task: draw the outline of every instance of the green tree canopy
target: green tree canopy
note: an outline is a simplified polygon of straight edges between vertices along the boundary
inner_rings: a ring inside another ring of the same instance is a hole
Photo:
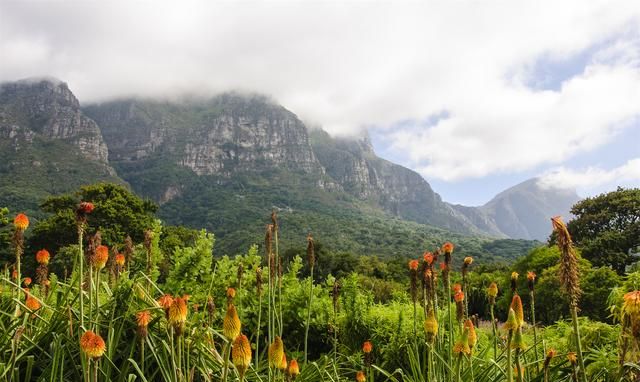
[[[91,201],[95,207],[88,220],[87,232],[92,233],[100,229],[103,241],[107,246],[121,245],[127,236],[131,236],[134,242],[141,242],[144,237],[144,231],[153,227],[155,218],[154,214],[157,208],[151,201],[142,199],[120,184],[100,183],[95,185],[83,186],[76,192],[48,198],[41,205],[42,210],[51,215],[36,224],[29,241],[29,248],[34,251],[44,247],[54,254],[60,248],[77,242],[77,234],[75,218],[75,211],[77,204],[81,201]]]
[[[626,266],[633,262],[632,252],[636,251],[640,244],[640,189],[627,189],[619,188],[615,191],[582,200],[572,207],[571,213],[577,218],[568,222],[568,229],[576,245],[580,247],[583,257],[590,261],[594,266],[610,266],[620,274],[624,273]]]

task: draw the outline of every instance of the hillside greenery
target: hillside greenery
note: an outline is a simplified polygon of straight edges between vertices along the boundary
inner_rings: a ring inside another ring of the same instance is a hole
[[[272,381],[284,379],[314,382],[324,380],[391,381],[536,381],[634,381],[639,375],[640,339],[634,328],[640,320],[640,272],[619,275],[609,267],[595,267],[576,252],[582,294],[579,300],[580,318],[574,321],[579,327],[583,353],[576,354],[575,328],[568,316],[566,296],[557,270],[567,252],[557,246],[538,246],[513,262],[487,262],[474,258],[463,262],[462,245],[434,247],[451,253],[453,261],[442,268],[421,255],[424,248],[416,248],[410,256],[418,261],[407,266],[406,259],[335,251],[319,238],[310,253],[300,245],[287,247],[253,245],[232,256],[218,252],[219,237],[208,231],[165,225],[155,215],[155,206],[118,185],[100,184],[85,187],[72,194],[50,198],[42,204],[46,218],[24,227],[16,218],[12,226],[6,217],[15,217],[11,211],[1,210],[0,223],[14,233],[25,227],[27,242],[22,275],[11,276],[16,259],[5,259],[7,267],[0,278],[0,357],[0,378],[9,380],[164,381]],[[56,241],[36,241],[55,231],[63,239],[78,233],[80,227],[85,241],[62,242],[46,261],[35,262],[37,245],[54,245]],[[269,367],[269,344],[276,342],[276,333],[283,339],[288,367]],[[499,324],[496,333],[492,327],[488,286],[497,283],[494,314]],[[417,269],[437,274],[433,290],[422,286]],[[433,309],[439,332],[435,335],[424,325],[428,310]],[[521,299],[524,310],[521,323],[513,329],[515,312]],[[447,287],[460,283],[464,299],[453,298]],[[101,263],[97,241],[108,245],[106,263]],[[93,202],[93,211],[79,213],[81,201]],[[287,237],[285,219],[278,221],[278,236]],[[500,242],[478,248],[504,250],[505,244]],[[88,331],[104,340],[82,341]],[[283,268],[269,266],[269,259],[281,259]],[[128,253],[121,264],[117,264],[115,253]],[[70,208],[76,214],[70,228],[67,221]],[[20,255],[18,240],[7,246]],[[162,296],[170,296],[171,304],[163,308]],[[508,346],[516,329],[517,347]],[[237,341],[241,332],[247,336],[246,345]],[[365,353],[364,341],[371,342],[371,353]],[[80,272],[82,260],[92,272]],[[242,357],[228,349],[244,348]],[[267,214],[257,226],[272,222]],[[128,235],[133,239],[129,248],[123,243]],[[470,326],[475,328],[473,345],[470,340]],[[306,231],[296,241],[305,243]],[[534,293],[536,320],[532,317]],[[295,358],[298,369],[289,367]],[[438,262],[447,261],[441,252]],[[69,236],[60,229],[71,229]]]

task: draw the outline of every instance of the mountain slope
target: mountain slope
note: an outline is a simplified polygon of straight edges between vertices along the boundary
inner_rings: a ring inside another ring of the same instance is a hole
[[[493,228],[497,229],[508,237],[543,241],[547,239],[551,231],[550,218],[557,215],[561,215],[567,218],[571,215],[569,211],[573,204],[580,200],[575,191],[541,187],[538,183],[538,179],[534,178],[521,183],[498,194],[492,200],[480,207],[468,207],[457,205],[453,207],[464,214],[480,228],[486,230]]]
[[[107,147],[96,123],[81,112],[79,102],[65,83],[50,79],[31,79],[0,84],[0,204],[15,209],[36,211],[38,203],[46,196],[76,189],[81,185],[103,180],[122,182],[108,164]]]
[[[311,131],[311,141],[315,154],[328,173],[347,192],[362,201],[366,201],[399,218],[440,227],[458,232],[473,234],[494,234],[500,236],[499,232],[494,232],[478,229],[467,217],[443,202],[441,198],[419,174],[411,170],[378,157],[375,152],[367,136],[360,140],[345,138],[332,138],[323,130],[315,129]]]

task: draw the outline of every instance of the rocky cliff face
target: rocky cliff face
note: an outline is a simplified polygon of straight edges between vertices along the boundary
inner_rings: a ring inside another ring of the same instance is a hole
[[[310,173],[323,174],[323,169],[317,161],[311,148],[305,126],[293,113],[261,96],[242,96],[235,94],[227,94],[208,100],[186,100],[178,102],[166,102],[135,100],[119,101],[87,106],[84,111],[99,123],[109,147],[111,160],[130,162],[150,157],[156,154],[166,155],[178,164],[190,169],[198,175],[211,175],[229,177],[239,171],[252,171],[270,168],[275,166]]]
[[[13,140],[17,144],[17,140],[21,139],[30,143],[36,135],[48,139],[61,140],[69,143],[76,147],[89,159],[106,164],[108,160],[108,149],[103,139],[99,128],[95,122],[83,114],[78,101],[65,83],[51,79],[31,79],[14,82],[0,84],[0,138]]]
[[[362,200],[367,201],[400,218],[433,225],[465,233],[488,233],[479,229],[463,214],[443,202],[441,198],[419,174],[406,168],[377,157],[367,135],[361,139],[333,138],[321,130],[312,130],[313,148],[320,162],[326,169],[328,174],[347,192]]]

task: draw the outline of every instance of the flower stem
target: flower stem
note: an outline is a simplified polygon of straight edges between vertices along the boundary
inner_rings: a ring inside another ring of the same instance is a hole
[[[308,337],[310,322],[311,308],[312,304],[313,290],[313,273],[314,269],[313,264],[310,268],[310,276],[309,299],[305,331],[304,344],[304,362],[306,365],[308,358]]]
[[[446,309],[447,307],[449,336],[448,341],[448,351],[450,363],[453,359],[453,348],[454,330],[451,311],[451,294],[449,276],[448,271],[444,281],[444,287],[446,291],[447,298]],[[449,381],[452,381],[452,373],[449,373]]]
[[[533,330],[534,338],[534,352],[536,369],[537,373],[539,373],[539,369],[538,346],[537,334],[535,314],[535,301],[534,292],[532,289],[530,292],[531,307],[530,305],[531,311],[531,318]]]
[[[78,233],[79,255],[79,278],[78,287],[80,303],[80,325],[79,336],[83,335],[82,334],[82,330],[84,327],[84,297],[82,285],[83,285],[83,272],[84,274],[83,265],[84,260],[83,245],[83,228],[80,224],[78,227]]]
[[[572,318],[574,333],[576,341],[577,355],[578,360],[580,368],[580,375],[579,377],[582,382],[587,382],[586,376],[586,372],[582,352],[582,348],[580,335],[579,330],[577,311],[577,304],[575,301],[571,303],[570,307]]]
[[[506,369],[507,375],[507,382],[513,382],[513,375],[511,353],[511,343],[513,335],[513,329],[510,329],[508,334],[506,350],[506,357],[507,365]]]

